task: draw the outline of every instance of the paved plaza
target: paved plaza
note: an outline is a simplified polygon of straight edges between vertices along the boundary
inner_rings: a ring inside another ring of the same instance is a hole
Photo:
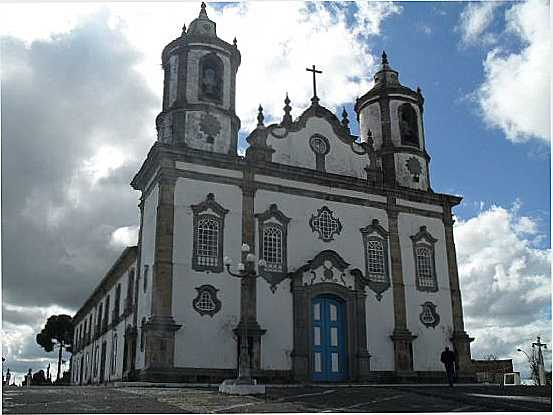
[[[490,412],[501,411],[524,412],[551,412],[551,388],[525,387],[473,386],[459,385],[452,389],[446,386],[428,385],[346,386],[342,385],[282,387],[269,387],[265,396],[250,396],[242,397],[222,395],[213,387],[124,386],[98,386],[7,388],[2,392],[3,414],[35,413],[258,413],[297,412]]]

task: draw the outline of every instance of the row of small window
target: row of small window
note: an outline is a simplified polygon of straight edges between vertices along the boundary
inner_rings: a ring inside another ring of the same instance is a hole
[[[93,325],[93,318],[94,312],[91,313],[88,318],[76,328],[74,335],[74,340],[75,350],[78,350],[85,345],[89,343],[93,335],[104,332],[108,326],[110,306],[110,295],[107,295],[105,302],[98,305],[96,309],[96,326]],[[133,294],[135,273],[134,269],[129,271],[127,285],[127,296],[125,302],[125,307],[124,312],[129,311],[133,305]],[[121,297],[121,284],[119,283],[116,288],[114,305],[112,311],[111,323],[119,321],[121,313],[120,305]],[[105,304],[105,309],[102,307]]]
[[[99,374],[99,363],[101,359],[100,352],[100,346],[96,345],[95,350],[94,348],[92,362],[90,359],[90,354],[88,351],[79,359],[77,358],[73,364],[72,375],[73,379],[73,383],[92,383],[94,379],[98,378]],[[113,333],[112,340],[109,367],[109,372],[112,376],[116,374],[117,366],[118,340],[117,333]],[[100,374],[100,379],[103,380],[102,374]],[[107,346],[104,342],[103,349]],[[105,370],[104,368],[100,368],[100,370]]]
[[[194,224],[194,237],[192,265],[195,270],[202,271],[223,272],[222,256],[224,221],[224,215],[215,215],[211,213],[202,213],[195,209]],[[273,204],[268,212],[258,215],[260,238],[260,259],[264,259],[266,263],[266,272],[279,273],[287,273],[286,264],[286,236],[288,219]],[[365,247],[366,278],[376,283],[389,281],[388,262],[387,233],[375,220],[372,224],[361,230]],[[412,236],[416,274],[416,285],[419,290],[426,291],[434,291],[438,290],[435,269],[434,246],[436,241],[426,230],[424,225],[417,234]],[[325,205],[310,222],[313,231],[319,231],[320,238],[324,241],[330,241],[333,235],[341,230],[341,225],[338,219],[334,218],[332,213]],[[225,211],[218,203],[216,211]],[[211,198],[211,204],[216,202]]]

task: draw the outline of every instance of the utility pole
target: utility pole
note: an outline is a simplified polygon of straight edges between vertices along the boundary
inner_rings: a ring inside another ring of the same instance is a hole
[[[538,386],[546,385],[546,381],[544,364],[544,360],[542,351],[542,347],[546,349],[547,348],[547,344],[541,342],[540,336],[537,337],[537,342],[532,343],[532,348],[537,347],[537,356],[538,378]]]

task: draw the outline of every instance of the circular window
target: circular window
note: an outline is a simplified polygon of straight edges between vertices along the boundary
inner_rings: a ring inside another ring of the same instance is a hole
[[[327,139],[321,136],[314,136],[310,138],[310,146],[313,151],[317,154],[321,154],[323,155],[328,153],[329,151],[329,145]]]

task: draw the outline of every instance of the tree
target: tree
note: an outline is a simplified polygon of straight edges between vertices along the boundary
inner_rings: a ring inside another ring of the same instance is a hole
[[[49,317],[44,328],[36,336],[36,342],[48,352],[53,351],[56,346],[59,347],[58,367],[57,378],[58,380],[60,378],[61,370],[62,352],[64,348],[68,351],[71,351],[73,338],[73,329],[72,318],[68,315],[62,314],[60,315],[54,315]]]

